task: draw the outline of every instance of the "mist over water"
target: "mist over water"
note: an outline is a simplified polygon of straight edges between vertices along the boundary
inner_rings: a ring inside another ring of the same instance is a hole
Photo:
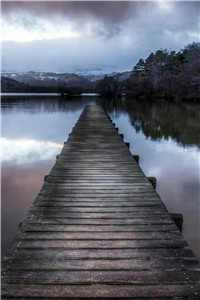
[[[132,101],[126,102],[114,102],[107,100],[106,108],[124,136],[125,141],[129,142],[131,152],[140,155],[140,165],[146,176],[155,176],[157,180],[157,191],[170,212],[182,213],[184,217],[184,224],[183,233],[195,253],[200,257],[200,241],[199,237],[200,227],[200,176],[199,172],[200,166],[200,106],[181,105],[162,103],[140,103]],[[36,97],[13,97],[2,100],[2,149],[1,153],[2,167],[2,252],[4,256],[12,245],[12,241],[16,234],[18,224],[22,221],[42,185],[44,177],[53,165],[57,155],[61,150],[63,142],[67,140],[68,136],[79,117],[85,105],[96,100],[90,97],[74,98],[69,101],[60,98]]]

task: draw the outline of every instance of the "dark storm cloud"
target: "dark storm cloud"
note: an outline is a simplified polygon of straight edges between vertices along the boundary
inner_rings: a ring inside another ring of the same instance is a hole
[[[126,25],[127,21],[131,19],[133,24],[137,27],[137,24],[143,19],[148,18],[149,13],[153,12],[160,1],[137,1],[75,1],[55,1],[33,2],[29,1],[25,2],[19,1],[15,2],[9,1],[2,1],[2,13],[3,17],[8,18],[19,15],[22,17],[17,21],[22,23],[25,27],[38,26],[35,23],[35,18],[47,19],[49,21],[53,24],[59,22],[60,20],[71,21],[76,24],[77,27],[83,26],[90,21],[99,24],[93,29],[100,35],[106,35],[110,36],[118,33],[122,27]],[[177,13],[178,22],[171,16],[168,20],[163,19],[164,24],[167,21],[168,26],[172,28],[175,25],[174,31],[182,30],[199,26],[200,6],[199,1],[179,2],[169,1],[174,4],[173,13]],[[156,24],[156,20],[152,20],[152,25]]]
[[[130,7],[137,7],[141,5],[141,2],[117,1],[110,1],[112,2],[106,1],[61,1],[63,2],[56,1],[50,2],[52,1],[38,1],[40,2],[34,1],[35,2],[28,1],[24,2],[20,1],[15,2],[9,1],[2,1],[2,7],[3,13],[8,14],[19,11],[26,11],[35,14],[45,15],[49,16],[51,14],[69,15],[74,16],[92,15],[96,17],[101,17],[108,18],[111,20],[118,20],[124,17],[127,13]],[[115,9],[112,8],[115,7]]]
[[[137,13],[145,6],[146,10],[147,8],[152,6],[152,3],[133,2],[127,1],[79,1],[67,2],[69,1],[61,2],[57,1],[49,2],[29,2],[31,1],[23,2],[7,2],[3,1],[2,4],[2,12],[3,16],[7,18],[20,14],[20,15],[47,19],[53,22],[59,22],[60,19],[69,20],[75,22],[79,26],[84,26],[85,22],[91,21],[96,22],[104,26],[104,30],[102,30],[100,26],[94,30],[100,35],[109,35],[115,34],[119,32],[122,25],[129,19],[137,16]],[[29,22],[26,20],[27,24]],[[23,19],[20,20],[23,22]]]
[[[15,14],[19,12],[27,12],[37,16],[39,15],[43,17],[49,17],[53,15],[58,15],[68,17],[74,17],[78,18],[91,17],[105,20],[109,23],[114,23],[118,24],[124,21],[128,17],[132,16],[138,12],[142,9],[151,9],[156,3],[156,1],[91,1],[24,1],[26,2],[20,1],[2,1],[2,13],[6,15]],[[168,1],[176,3],[176,8],[185,10],[192,15],[196,15],[199,11],[199,1],[191,1],[185,2],[177,1]]]
[[[48,18],[53,16],[57,17],[74,18],[80,19],[91,18],[102,20],[111,24],[118,23],[126,19],[129,13],[130,8],[139,6],[139,3],[129,2],[113,2],[95,1],[93,2],[89,1],[61,2],[57,1],[51,2],[7,2],[3,1],[2,4],[2,12],[7,16],[21,12],[30,14],[42,17],[47,17]]]

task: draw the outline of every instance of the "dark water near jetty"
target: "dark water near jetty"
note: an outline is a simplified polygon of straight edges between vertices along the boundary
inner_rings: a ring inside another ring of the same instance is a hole
[[[184,217],[184,225],[183,232],[185,237],[196,254],[200,259],[200,106],[194,105],[157,103],[139,103],[132,101],[128,103],[124,102],[109,101],[106,105],[106,109],[110,113],[120,132],[124,134],[125,140],[130,143],[132,152],[140,155],[140,165],[146,175],[157,177],[157,190],[170,212],[182,213]],[[88,96],[67,101],[61,98],[37,97],[18,97],[2,99],[2,135],[1,139],[2,151],[2,252],[4,256],[10,247],[17,230],[17,226],[24,217],[34,198],[39,191],[43,182],[43,178],[54,164],[56,155],[59,153],[73,126],[76,122],[85,105],[96,100]]]

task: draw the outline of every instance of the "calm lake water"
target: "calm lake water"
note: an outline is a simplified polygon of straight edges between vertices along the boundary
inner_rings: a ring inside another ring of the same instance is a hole
[[[123,102],[110,102],[105,107],[120,130],[124,135],[126,141],[130,143],[131,152],[140,155],[140,165],[146,175],[157,177],[157,190],[170,212],[182,213],[184,217],[184,223],[183,234],[196,254],[200,259],[200,107],[187,105],[138,103],[131,101],[127,104]],[[67,138],[85,105],[95,100],[95,98],[86,96],[79,99],[75,98],[71,101],[53,97],[15,97],[2,100],[2,134],[1,141],[2,149],[1,153],[2,165],[2,254],[6,255],[16,233],[18,224],[22,221],[34,198],[42,187],[43,179],[55,162],[56,155],[60,152],[64,142]]]

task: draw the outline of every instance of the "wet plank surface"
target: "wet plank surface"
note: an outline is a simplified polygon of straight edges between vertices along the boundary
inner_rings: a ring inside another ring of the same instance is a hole
[[[25,220],[21,223],[17,237],[10,256],[4,260],[2,299],[91,299],[187,299],[200,299],[200,270],[198,262],[171,218],[160,198],[144,174],[101,107],[94,104],[86,107],[59,155],[54,166],[48,175]]]

